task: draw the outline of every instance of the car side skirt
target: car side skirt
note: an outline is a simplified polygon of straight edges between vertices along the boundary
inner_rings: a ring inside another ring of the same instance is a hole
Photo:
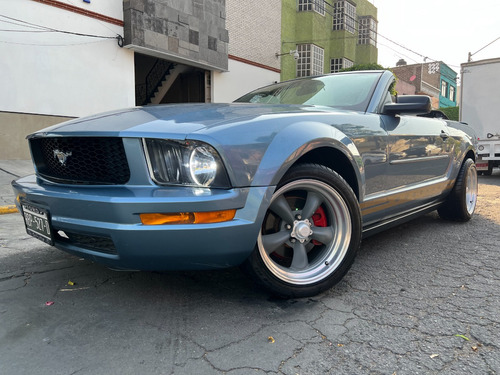
[[[363,238],[367,238],[378,233],[412,220],[427,213],[429,213],[437,209],[443,202],[442,200],[438,200],[427,204],[400,214],[363,227]]]
[[[360,204],[363,217],[364,225],[363,230],[364,236],[384,230],[389,227],[394,226],[434,210],[442,204],[453,187],[455,180],[450,180],[445,176],[441,178],[428,180],[424,183],[414,186],[410,186],[375,195]]]

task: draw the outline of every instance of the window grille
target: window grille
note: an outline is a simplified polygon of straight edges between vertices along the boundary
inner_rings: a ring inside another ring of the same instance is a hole
[[[298,11],[314,11],[324,16],[325,14],[325,0],[298,0]]]
[[[377,41],[377,22],[373,18],[369,17],[360,17],[359,21],[358,32],[359,32],[358,37],[358,44],[370,44],[376,47]]]
[[[300,57],[297,61],[297,77],[303,77],[323,74],[324,58],[324,50],[320,47],[313,44],[301,44],[296,46]]]
[[[354,62],[346,58],[333,58],[335,59],[331,59],[330,69],[331,73],[335,73],[340,71],[341,69],[345,68],[349,68],[353,66]]]
[[[334,3],[333,18],[333,30],[345,30],[351,33],[355,33],[356,13],[356,7],[348,1],[338,1]]]

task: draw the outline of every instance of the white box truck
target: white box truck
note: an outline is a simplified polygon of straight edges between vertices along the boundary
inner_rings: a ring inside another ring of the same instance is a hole
[[[478,158],[476,164],[478,171],[486,175],[491,175],[493,168],[500,166],[500,58],[495,58],[461,64],[461,89],[460,112],[460,121],[465,122],[474,129],[478,138],[477,151]]]

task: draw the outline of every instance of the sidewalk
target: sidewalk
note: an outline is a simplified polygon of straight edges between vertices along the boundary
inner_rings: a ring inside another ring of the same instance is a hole
[[[0,215],[10,213],[17,212],[14,204],[15,198],[11,185],[11,181],[20,177],[34,173],[34,169],[31,160],[0,160]]]

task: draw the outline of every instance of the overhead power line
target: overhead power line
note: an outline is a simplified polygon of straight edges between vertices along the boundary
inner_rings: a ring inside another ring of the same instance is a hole
[[[51,28],[49,27],[36,24],[19,19],[0,14],[0,17],[15,22],[11,22],[0,19],[1,22],[10,23],[19,26],[32,28],[36,30],[26,30],[23,32],[53,32],[77,36],[94,38],[105,39],[117,39],[118,45],[123,48],[123,37],[118,34],[115,36],[109,36],[90,34],[70,31]],[[7,31],[13,31],[12,29]]]
[[[25,30],[7,29],[0,29],[0,31],[5,32],[11,32],[28,33],[43,33],[50,32],[52,31],[46,30]]]
[[[495,42],[500,39],[500,37],[497,37],[497,38],[483,47],[477,51],[473,53],[468,52],[468,62],[471,62],[472,60],[472,56],[473,56],[484,49],[489,46]]]

